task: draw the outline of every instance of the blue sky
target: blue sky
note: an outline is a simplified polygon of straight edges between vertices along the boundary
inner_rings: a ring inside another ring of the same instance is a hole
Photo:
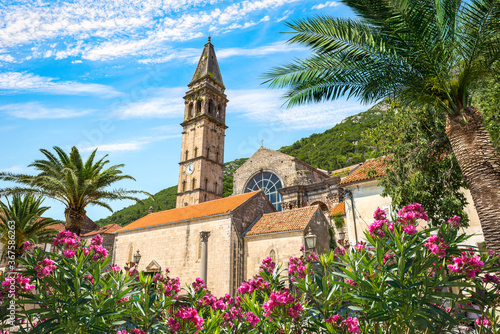
[[[59,146],[68,151],[75,144],[85,156],[97,146],[101,155],[106,153],[113,164],[125,164],[124,172],[135,177],[137,181],[123,182],[117,186],[154,193],[177,183],[181,140],[181,126],[184,94],[204,45],[210,34],[217,54],[229,102],[228,106],[225,161],[249,156],[258,149],[262,138],[266,147],[278,149],[308,135],[330,128],[347,116],[368,109],[355,101],[339,101],[305,106],[287,110],[282,108],[281,90],[268,90],[262,83],[261,75],[272,67],[308,55],[308,50],[284,43],[288,38],[284,22],[320,14],[349,17],[352,13],[343,5],[335,1],[264,0],[235,1],[200,0],[30,1],[6,1],[0,5],[0,129],[2,140],[0,171],[29,173],[28,164],[42,156],[38,149]],[[98,207],[88,207],[87,215],[94,220],[106,217],[110,212]],[[58,219],[64,218],[62,205],[51,201],[45,202],[52,207],[47,214]],[[132,203],[127,201],[109,203],[116,210]]]

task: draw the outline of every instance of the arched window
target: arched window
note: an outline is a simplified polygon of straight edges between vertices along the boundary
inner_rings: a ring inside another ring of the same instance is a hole
[[[194,152],[194,157],[195,159],[198,155],[198,149],[199,148],[195,147]]]
[[[212,100],[210,98],[208,106],[208,113],[211,115],[213,115],[214,108],[214,104]]]
[[[188,118],[189,118],[193,117],[193,103],[190,103],[188,107]]]
[[[252,192],[258,190],[263,190],[268,198],[278,211],[282,211],[282,195],[277,191],[282,188],[282,184],[278,176],[273,173],[269,172],[262,172],[253,177],[247,184],[245,188],[245,192]]]
[[[276,264],[276,253],[274,249],[273,248],[270,252],[269,257],[271,257],[273,263],[274,261]]]
[[[133,247],[134,246],[130,245],[129,250],[128,259],[127,263],[128,263],[132,262],[133,256]]]
[[[217,118],[220,118],[221,112],[221,107],[220,104],[217,108],[217,116],[216,114]]]
[[[214,193],[216,193],[217,195],[218,191],[218,184],[216,181],[214,184]]]
[[[194,177],[192,180],[192,190],[194,190],[196,185],[196,180]]]
[[[182,184],[182,192],[185,192],[186,190],[186,181],[183,181]]]
[[[202,111],[202,100],[198,100],[196,103],[196,114],[200,114]]]
[[[185,152],[185,160],[188,160],[189,155],[189,151],[187,149]]]

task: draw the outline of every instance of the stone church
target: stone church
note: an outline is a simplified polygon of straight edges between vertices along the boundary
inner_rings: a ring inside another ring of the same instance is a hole
[[[168,268],[172,275],[179,277],[182,283],[187,284],[200,277],[206,281],[208,289],[219,296],[229,293],[234,294],[241,282],[250,278],[257,273],[262,260],[270,255],[276,263],[283,263],[285,268],[291,256],[301,256],[300,248],[305,245],[305,235],[310,231],[317,236],[316,250],[321,253],[329,248],[329,211],[339,202],[338,177],[332,176],[329,172],[315,168],[300,160],[285,154],[262,147],[234,173],[234,193],[231,197],[222,198],[224,147],[226,124],[226,108],[228,101],[214,48],[210,40],[205,45],[184,99],[185,106],[184,119],[182,123],[182,140],[178,189],[176,208],[149,214],[115,232],[115,245],[113,257],[120,268],[132,261],[135,253],[140,252],[141,256],[138,269],[153,273],[160,272]]]

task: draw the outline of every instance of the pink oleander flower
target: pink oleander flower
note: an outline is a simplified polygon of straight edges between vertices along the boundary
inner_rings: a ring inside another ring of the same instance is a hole
[[[375,220],[368,228],[368,230],[371,236],[376,236],[382,238],[386,236],[386,234],[383,229],[387,222],[386,220]]]
[[[492,328],[492,325],[488,317],[486,316],[480,316],[480,317],[476,319],[475,324],[476,322],[476,325],[489,328]]]
[[[170,279],[165,283],[167,284],[163,284],[163,288],[165,289],[164,294],[165,296],[172,297],[172,296],[176,297],[177,294],[181,291],[180,282],[179,278],[173,278],[175,279]]]
[[[253,312],[249,311],[251,312],[247,312],[246,315],[245,319],[251,326],[255,327],[258,323],[261,320],[256,316],[255,316]]]
[[[460,226],[460,223],[461,217],[457,216],[452,216],[447,222],[451,227],[455,228]]]
[[[118,300],[117,303],[119,304],[124,303],[130,300],[130,296],[126,296],[128,297],[124,297]]]
[[[326,322],[333,323],[337,323],[338,321],[344,319],[339,315],[334,315],[326,319]]]
[[[308,255],[307,260],[308,262],[312,262],[317,261],[319,260],[319,256],[314,252],[312,252]]]
[[[342,325],[345,325],[347,328],[349,333],[361,334],[359,333],[361,333],[360,329],[358,325],[358,319],[355,317],[348,317],[348,318],[342,321]]]
[[[300,260],[299,258],[291,257],[290,256],[288,270],[289,275],[299,278],[304,278],[306,277],[307,265]]]
[[[485,273],[484,277],[483,278],[483,282],[488,283],[492,283],[499,284],[500,280],[495,274],[493,274]]]
[[[366,249],[366,242],[360,241],[359,243],[354,246],[354,249],[359,252],[361,252],[361,251]]]
[[[346,283],[351,286],[358,286],[358,284],[353,280],[349,279],[345,279],[345,283]]]
[[[76,252],[70,249],[68,249],[64,251],[63,254],[64,257],[71,258],[75,256],[76,254]]]
[[[55,262],[48,258],[46,258],[41,261],[40,260],[35,268],[34,268],[37,272],[37,276],[38,278],[42,278],[51,274],[56,268]]]
[[[100,245],[94,245],[96,244],[90,246],[90,248],[94,251],[94,255],[92,256],[92,260],[95,261],[99,260],[100,259],[104,260],[107,256],[108,255],[108,251],[103,247]]]
[[[429,237],[426,241],[427,241],[424,245],[432,254],[436,255],[440,258],[441,258],[445,257],[448,246],[444,241],[444,239],[440,238],[436,235],[434,235]]]
[[[484,262],[480,260],[480,257],[472,252],[462,252],[461,257],[452,257],[453,265],[448,265],[448,269],[453,272],[461,274],[465,274],[469,278],[475,278],[481,270],[484,265]]]
[[[120,271],[121,270],[119,266],[115,264],[112,264],[110,267],[111,271],[114,273],[116,273]]]
[[[206,290],[205,283],[200,277],[196,278],[195,282],[192,283],[192,287],[194,288],[195,292],[197,292],[201,290]]]
[[[417,231],[416,226],[414,225],[407,225],[402,228],[402,229],[406,234],[411,235],[416,233]]]
[[[34,244],[29,241],[27,241],[23,243],[23,249],[28,252],[31,252],[33,250]]]
[[[299,303],[295,303],[296,300],[295,297],[285,290],[277,291],[271,293],[269,300],[263,304],[263,308],[265,312],[264,315],[270,319],[273,312],[275,308],[279,308],[283,307],[288,309],[288,315],[294,318],[298,317],[303,306]]]
[[[103,242],[103,241],[102,237],[98,234],[94,236],[91,240],[91,245],[101,246]]]
[[[267,270],[267,271],[272,273],[274,271],[276,264],[273,262],[271,257],[267,257],[262,261],[262,265],[260,267],[260,271],[262,271]]]
[[[385,264],[391,259],[396,256],[395,255],[394,253],[388,253],[384,255],[383,262]]]
[[[170,325],[172,330],[175,331],[179,331],[184,323],[188,328],[192,328],[196,329],[196,333],[204,328],[202,326],[204,321],[198,314],[196,309],[188,307],[181,307],[178,311],[174,313],[174,317],[169,319],[167,323]]]
[[[376,220],[385,220],[387,219],[385,211],[377,207],[377,209],[375,210],[373,218]]]

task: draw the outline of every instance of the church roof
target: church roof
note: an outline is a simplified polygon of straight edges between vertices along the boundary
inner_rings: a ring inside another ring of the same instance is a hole
[[[112,234],[117,231],[121,229],[121,226],[117,224],[110,224],[91,232],[82,235],[82,237],[88,237],[93,236],[99,234]]]
[[[339,184],[340,186],[358,182],[372,180],[384,176],[386,173],[386,164],[385,157],[380,158],[375,158],[366,160],[361,166],[356,169],[349,175],[342,180]]]
[[[343,200],[342,202],[338,204],[333,207],[330,213],[331,216],[339,214],[341,215],[345,215],[346,213],[345,203]]]
[[[208,42],[205,45],[203,51],[201,55],[196,69],[191,81],[189,85],[190,85],[199,80],[206,77],[209,77],[216,81],[223,86],[223,82],[217,59],[214,48],[210,41],[210,36]]]
[[[308,226],[316,211],[319,210],[319,206],[309,206],[300,208],[265,214],[245,233],[245,237],[271,233],[295,231],[303,230]]]
[[[187,220],[212,216],[222,214],[229,213],[233,211],[245,202],[262,191],[254,191],[256,192],[245,193],[241,195],[233,196],[228,197],[179,208],[151,213],[127,225],[116,232],[117,233],[131,230]]]

